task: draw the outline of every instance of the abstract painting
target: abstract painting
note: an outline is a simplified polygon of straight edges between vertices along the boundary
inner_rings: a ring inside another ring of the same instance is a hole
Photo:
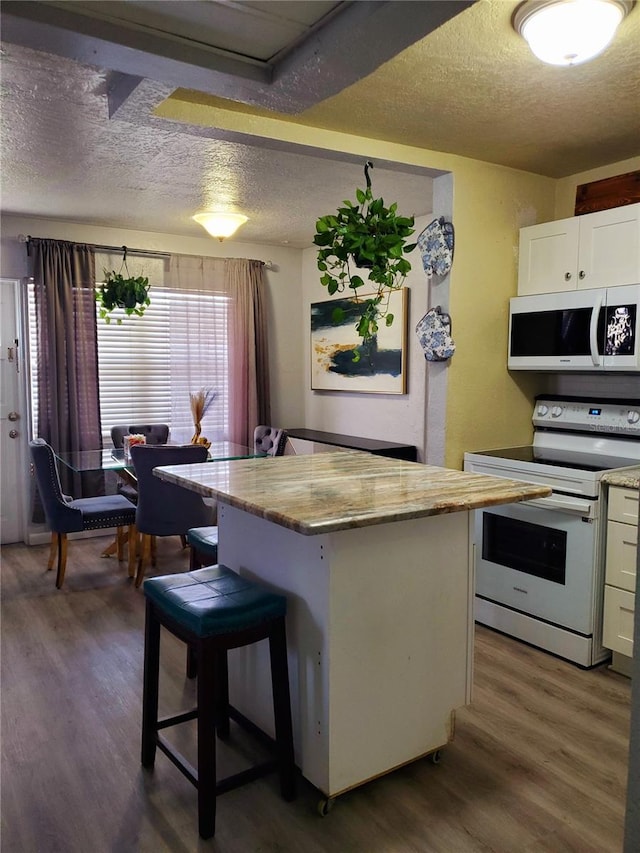
[[[388,311],[394,315],[393,323],[388,327],[381,321],[377,335],[368,343],[364,345],[356,330],[357,324],[367,301],[374,294],[364,294],[357,297],[311,303],[311,389],[367,393],[406,394],[406,339],[408,288],[402,288],[391,293]],[[336,307],[341,309],[342,317],[339,323],[334,323]],[[356,350],[360,356],[359,360],[353,360]]]

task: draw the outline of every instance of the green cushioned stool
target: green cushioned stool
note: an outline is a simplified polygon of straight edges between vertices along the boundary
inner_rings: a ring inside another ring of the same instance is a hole
[[[217,563],[218,543],[218,530],[217,526],[208,526],[188,529],[186,538],[187,542],[190,546],[190,569],[192,570]]]
[[[241,577],[222,564],[195,571],[147,579],[143,587],[146,600],[142,738],[142,763],[145,768],[153,768],[157,748],[164,752],[198,790],[199,835],[208,839],[215,834],[216,796],[275,770],[279,771],[281,794],[287,801],[295,798],[295,773],[285,629],[286,598],[270,591],[262,585]],[[227,651],[262,640],[269,639],[275,730],[275,740],[270,738],[229,703],[228,688]],[[158,720],[158,693],[161,626],[188,644],[196,663],[197,687],[197,707],[189,711]],[[212,734],[214,728],[220,738],[228,737],[230,717],[273,747],[274,757],[224,779],[216,780],[216,738]],[[191,765],[160,733],[160,729],[197,719],[197,769]]]

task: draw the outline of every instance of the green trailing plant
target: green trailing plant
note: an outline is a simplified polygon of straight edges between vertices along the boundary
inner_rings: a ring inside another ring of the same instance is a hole
[[[148,278],[141,276],[136,277],[130,276],[126,264],[126,248],[124,248],[123,267],[119,272],[104,270],[105,278],[96,291],[96,299],[99,305],[99,315],[108,325],[111,321],[110,313],[118,308],[123,309],[126,316],[142,316],[150,302],[148,292],[150,287]],[[123,323],[120,315],[117,319],[118,324]]]
[[[364,344],[368,344],[378,331],[379,322],[383,319],[387,327],[393,323],[394,317],[388,310],[388,298],[390,293],[401,288],[412,265],[404,256],[415,248],[416,243],[408,244],[407,239],[414,231],[414,217],[398,215],[396,202],[386,207],[382,198],[374,198],[368,171],[374,165],[368,161],[365,166],[366,190],[356,189],[356,202],[345,200],[335,213],[320,217],[317,221],[314,243],[318,247],[317,266],[322,273],[321,284],[327,288],[329,295],[344,292],[346,287],[352,289],[357,301],[359,288],[373,285],[376,293],[366,299],[365,307],[359,317],[356,329]],[[338,324],[344,321],[344,311],[338,307],[333,313],[333,322]],[[366,282],[356,270],[369,269]],[[359,357],[357,350],[353,359],[357,361]]]

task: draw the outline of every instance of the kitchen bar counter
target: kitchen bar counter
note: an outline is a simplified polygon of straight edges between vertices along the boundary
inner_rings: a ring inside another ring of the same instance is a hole
[[[215,497],[235,507],[305,535],[311,535],[474,509],[550,495],[551,490],[545,486],[391,459],[357,451],[247,460],[231,463],[206,463],[155,469],[157,476],[196,491],[207,497]]]
[[[548,495],[548,487],[410,463],[353,450],[302,456],[290,456],[155,469],[158,476],[218,500],[219,560],[241,575],[257,579],[288,597],[287,630],[296,762],[304,776],[323,793],[322,808],[333,797],[415,759],[435,753],[453,739],[455,710],[471,701],[474,623],[473,509]],[[230,652],[230,694],[232,704],[264,730],[273,734],[268,648],[263,643]]]

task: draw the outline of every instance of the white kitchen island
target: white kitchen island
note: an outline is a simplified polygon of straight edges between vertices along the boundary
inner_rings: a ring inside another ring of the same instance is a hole
[[[474,600],[472,509],[549,495],[548,487],[395,460],[357,451],[341,452],[155,468],[157,476],[218,500],[219,560],[240,574],[260,580],[288,597],[287,626],[296,763],[304,774],[328,799],[415,759],[437,751],[453,738],[455,710],[471,701]],[[232,704],[267,732],[273,733],[267,644],[236,650],[230,662],[230,696]]]

